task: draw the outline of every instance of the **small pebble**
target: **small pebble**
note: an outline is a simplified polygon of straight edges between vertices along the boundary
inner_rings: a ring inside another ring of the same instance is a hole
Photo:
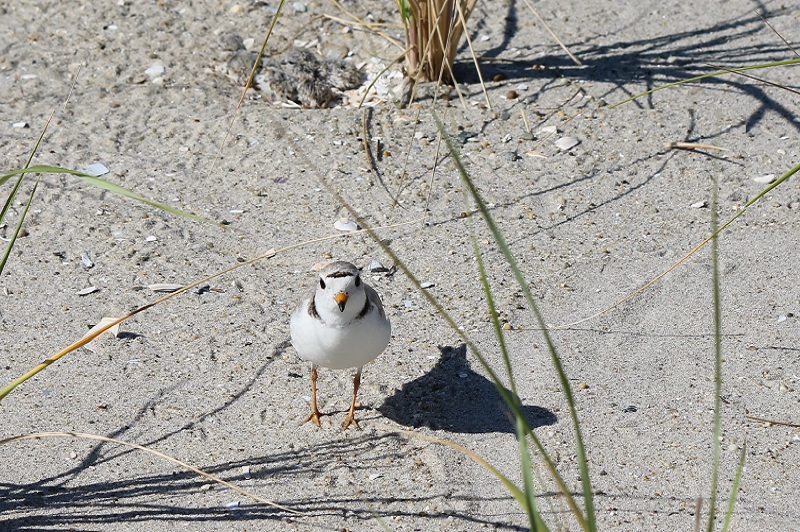
[[[145,74],[152,79],[160,77],[164,75],[165,71],[165,67],[160,64],[154,64],[145,70]]]
[[[15,128],[25,128],[29,127],[28,123],[24,121],[20,121],[12,124],[12,127]]]
[[[506,93],[506,99],[509,100],[514,100],[518,98],[518,94],[515,90],[511,90]]]
[[[307,7],[304,3],[300,2],[294,2],[292,5],[293,9],[295,13],[302,13],[306,12],[308,8]]]
[[[427,289],[431,288],[435,286],[435,283],[431,282],[423,282],[421,283],[420,284],[421,288],[426,289]]]
[[[413,301],[409,300],[403,300],[403,304],[405,308],[409,308],[413,306]]]
[[[503,324],[502,329],[506,331],[508,331],[513,330],[513,326],[509,323],[507,322]]]
[[[204,294],[211,291],[210,290],[211,288],[209,284],[205,284],[195,288],[193,291],[194,294],[200,295]]]
[[[557,132],[557,127],[555,126],[546,126],[539,129],[538,132],[541,136],[553,134]]]
[[[492,77],[492,81],[497,82],[505,80],[506,78],[505,74],[501,73],[497,73]]]
[[[696,202],[690,205],[693,208],[704,208],[708,206],[708,203],[705,201],[698,201],[700,202]]]

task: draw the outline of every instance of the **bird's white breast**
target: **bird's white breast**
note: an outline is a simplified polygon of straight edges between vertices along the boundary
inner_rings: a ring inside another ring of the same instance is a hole
[[[290,325],[292,343],[300,357],[320,366],[335,369],[359,367],[371,361],[381,354],[388,344],[391,336],[391,327],[388,319],[381,316],[376,306],[372,304],[369,312],[361,318],[356,319],[344,326],[330,326],[308,312],[309,301],[307,300],[292,315]]]

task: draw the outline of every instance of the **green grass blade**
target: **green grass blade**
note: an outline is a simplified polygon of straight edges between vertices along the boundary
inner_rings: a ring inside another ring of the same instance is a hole
[[[726,532],[730,529],[731,520],[735,505],[739,490],[740,481],[743,473],[746,454],[746,440],[742,447],[736,473],[732,487],[725,516],[722,532]]]
[[[225,225],[182,210],[159,203],[145,198],[127,189],[94,176],[75,170],[53,166],[41,165],[11,171],[0,177],[0,185],[6,180],[13,176],[28,173],[40,173],[67,174],[75,176],[94,186],[98,187],[118,195],[123,196],[141,202],[170,213],[190,219],[201,222],[215,225],[222,228],[228,228]]]
[[[17,194],[21,185],[24,180],[24,171],[18,178],[17,181],[8,196],[2,210],[0,212],[0,223],[4,222],[6,216],[8,211],[13,203],[13,201]],[[14,175],[9,175],[7,176],[3,176],[0,179],[0,187],[6,181]]]
[[[509,354],[496,308],[495,300],[489,283],[482,254],[474,228],[474,222],[470,218],[468,226],[470,236],[479,272],[479,277],[486,301],[492,324],[499,346],[509,382],[512,404],[506,399],[507,405],[513,409],[520,456],[520,464],[524,488],[523,492],[524,497],[519,501],[528,517],[531,530],[545,530],[539,525],[545,525],[538,513],[535,500],[535,493],[532,475],[532,463],[530,459],[530,452],[527,445],[527,434],[530,430],[522,413],[521,403],[517,393]],[[502,387],[500,383],[494,382],[499,392]],[[465,194],[465,205],[469,205],[469,199]],[[514,409],[515,405],[519,410]]]
[[[25,165],[25,170],[18,172],[19,177],[15,185],[7,198],[3,208],[0,214],[0,224],[4,223],[7,213],[16,197],[33,158],[38,150],[55,113],[55,108],[50,115],[38,137]],[[0,274],[2,272],[10,254],[29,208],[34,194],[38,184],[38,179],[30,195],[24,211],[17,224],[15,231],[6,247],[0,266]],[[17,173],[0,176],[0,186],[1,186]]]
[[[585,502],[586,518],[588,529],[592,532],[596,531],[596,521],[594,509],[592,488],[588,470],[588,465],[575,403],[574,395],[545,323],[527,284],[505,240],[480,193],[467,173],[454,144],[444,130],[443,125],[435,113],[434,118],[447,144],[452,158],[461,176],[464,185],[473,199],[491,232],[496,243],[502,252],[540,327],[549,351],[568,405],[570,414],[575,432],[576,450],[581,475],[582,489]]]
[[[516,386],[513,376],[513,372],[507,347],[501,324],[499,322],[495,301],[487,277],[482,255],[474,229],[474,224],[471,218],[468,225],[470,238],[472,243],[478,269],[479,277],[486,301],[493,329],[496,336],[506,371],[510,387],[514,400],[518,401]],[[465,205],[470,204],[465,194]]]
[[[516,428],[519,448],[525,500],[523,507],[527,513],[531,530],[536,531],[546,529],[536,506],[534,486],[532,474],[532,463],[530,457],[530,452],[527,443],[526,429],[524,419],[518,417],[515,424]]]
[[[711,243],[712,277],[713,320],[714,346],[714,416],[712,450],[712,465],[708,520],[706,531],[713,532],[716,513],[716,504],[718,485],[720,454],[721,441],[720,443],[722,410],[721,393],[722,382],[721,323],[720,287],[718,252],[718,197],[718,182],[715,174],[712,186],[712,197],[711,220],[713,237]]]
[[[37,179],[29,195],[28,199],[16,225],[14,231],[9,240],[8,244],[0,262],[0,274],[2,274],[13,247],[17,239],[23,223],[28,212],[39,183],[39,179]],[[21,182],[24,176],[21,176],[19,181],[15,189],[10,196],[6,206],[10,203],[11,198],[16,195],[20,181]],[[3,218],[4,218],[6,210],[4,207]]]

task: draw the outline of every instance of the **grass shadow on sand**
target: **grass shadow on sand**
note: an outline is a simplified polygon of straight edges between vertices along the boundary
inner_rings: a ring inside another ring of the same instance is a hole
[[[562,85],[565,80],[583,80],[610,84],[614,87],[594,97],[622,99],[612,94],[618,90],[630,97],[642,91],[641,84],[645,85],[644,90],[722,69],[756,65],[794,57],[778,36],[774,35],[761,18],[750,11],[701,29],[669,33],[656,37],[625,41],[615,41],[611,44],[594,44],[592,37],[565,45],[582,60],[583,66],[576,66],[565,54],[554,51],[544,57],[533,46],[520,48],[518,59],[507,59],[509,41],[505,38],[500,45],[483,52],[479,58],[485,80],[499,74],[505,78],[502,83],[512,88],[521,82],[535,80],[544,84],[526,98],[521,99],[519,105],[533,104],[546,90]],[[800,126],[792,109],[771,96],[762,84],[735,75],[703,79],[703,84],[716,90],[733,90],[751,96],[759,107],[739,124],[749,131],[769,112],[775,112],[799,131]],[[471,61],[464,58],[455,65],[457,80],[470,85],[478,84],[478,79]],[[652,94],[645,99],[634,101],[634,105],[653,107]],[[764,16],[791,14],[799,9],[789,7]],[[761,43],[757,42],[765,31],[772,36]],[[614,35],[602,35],[605,42]],[[466,52],[459,52],[463,58]]]
[[[413,460],[413,457],[387,451],[375,454],[376,449],[391,449],[393,441],[404,442],[406,438],[393,434],[383,434],[341,438],[283,452],[205,466],[204,470],[257,494],[279,493],[284,499],[275,501],[304,514],[299,516],[274,508],[249,502],[233,492],[218,488],[207,480],[189,472],[175,472],[171,466],[165,466],[170,472],[94,482],[81,480],[78,472],[69,479],[62,479],[58,482],[0,483],[0,527],[5,530],[33,530],[131,525],[137,523],[225,523],[225,527],[235,522],[284,523],[299,519],[309,524],[316,518],[346,517],[350,523],[419,516],[421,510],[444,500],[448,506],[455,502],[469,506],[491,502],[442,491],[438,488],[414,489],[412,493],[397,492],[397,484],[390,480],[356,492],[352,497],[326,496],[323,475],[335,475],[338,469],[372,471],[387,460]],[[477,516],[467,512],[449,511],[445,512],[429,511],[426,515],[434,524],[438,519],[515,530],[520,529],[503,521],[513,516]],[[304,486],[299,497],[286,491],[285,487],[299,482]],[[124,462],[107,466],[126,469]],[[249,473],[242,472],[245,465]]]

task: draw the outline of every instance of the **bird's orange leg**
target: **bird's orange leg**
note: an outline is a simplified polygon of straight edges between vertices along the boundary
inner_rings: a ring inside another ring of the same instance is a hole
[[[311,373],[312,395],[311,413],[303,422],[303,424],[310,421],[319,427],[320,425],[320,418],[323,414],[318,410],[317,403],[317,372],[316,365],[312,365]]]
[[[342,428],[343,431],[347,429],[353,423],[360,431],[360,427],[354,415],[357,399],[357,394],[360,384],[362,368],[359,367],[353,381],[353,395],[349,412],[343,423]]]

